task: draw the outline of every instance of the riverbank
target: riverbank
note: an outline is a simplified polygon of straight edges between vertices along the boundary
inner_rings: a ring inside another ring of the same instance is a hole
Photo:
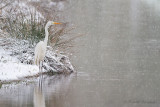
[[[0,44],[0,69],[1,67],[0,74],[0,81],[2,82],[19,80],[23,78],[33,77],[39,75],[39,70],[38,66],[34,65],[34,49],[35,45],[30,45],[29,42],[30,41],[18,39],[12,38],[8,36],[8,33],[4,33],[1,29]],[[45,73],[49,72],[54,74],[57,73],[63,73],[68,74],[74,72],[74,69],[69,59],[63,52],[59,52],[58,50],[55,50],[49,46],[48,45],[45,60],[44,59],[43,71]]]
[[[34,65],[34,49],[37,42],[44,39],[44,28],[46,21],[51,20],[61,20],[60,13],[59,15],[58,11],[62,11],[64,8],[64,1],[46,1],[44,4],[44,1],[26,1],[22,0],[22,1],[5,2],[0,4],[1,9],[1,17],[0,21],[1,25],[0,36],[0,68],[1,66],[0,75],[0,82],[4,82],[11,81],[20,80],[24,78],[28,78],[37,76],[40,74],[38,66]],[[61,50],[57,49],[60,47],[64,47],[63,46],[67,47],[66,42],[68,43],[69,40],[62,39],[62,36],[68,32],[73,29],[71,28],[67,28],[65,22],[64,24],[58,28],[55,28],[54,25],[50,32],[49,42],[50,46],[47,46],[47,50],[45,59],[44,60],[43,69],[43,73],[55,74],[56,73],[60,74],[62,73],[69,74],[75,71],[66,53]],[[46,13],[53,13],[47,15]],[[56,31],[53,31],[53,27],[55,30]],[[8,5],[4,7],[7,3]]]

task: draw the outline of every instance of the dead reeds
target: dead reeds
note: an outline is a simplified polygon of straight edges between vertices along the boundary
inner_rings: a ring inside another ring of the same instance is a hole
[[[38,14],[44,14],[41,12],[36,10],[36,8],[32,9],[29,9],[29,10],[25,12],[26,11],[21,10],[17,7],[10,5],[14,2],[8,2],[10,3],[6,3],[5,8],[8,6],[9,6],[9,8],[5,10],[5,17],[1,18],[0,21],[1,21],[3,25],[1,28],[2,29],[9,33],[10,36],[16,38],[28,40],[32,45],[38,42],[39,41],[44,39],[45,33],[45,25],[48,20],[55,19],[56,21],[58,20],[57,15],[59,13],[54,13],[54,16],[45,16],[45,17]],[[54,26],[54,29],[50,28],[49,44],[53,47],[55,47],[59,49],[63,49],[64,50],[73,46],[72,43],[73,40],[80,37],[84,35],[85,34],[74,34],[71,32],[77,28],[74,26],[70,26],[70,24],[61,22],[63,23],[60,27]],[[2,2],[4,1],[2,0],[1,0]],[[35,4],[34,4],[35,6],[37,5]],[[28,12],[27,14],[25,13]]]

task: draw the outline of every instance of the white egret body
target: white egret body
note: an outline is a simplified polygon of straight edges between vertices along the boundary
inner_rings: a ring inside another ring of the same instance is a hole
[[[45,27],[45,37],[44,41],[41,41],[36,45],[35,50],[35,58],[34,58],[36,66],[37,65],[39,65],[39,70],[40,68],[40,62],[43,62],[45,56],[46,50],[48,39],[48,34],[49,36],[48,29],[51,25],[58,24],[62,24],[60,23],[55,22],[51,21],[48,21]]]

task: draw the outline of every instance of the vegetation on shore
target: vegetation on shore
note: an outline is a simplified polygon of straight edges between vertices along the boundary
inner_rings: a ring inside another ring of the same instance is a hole
[[[45,11],[42,11],[42,9],[37,9],[37,5],[40,5],[43,9],[45,5],[43,6],[41,6],[43,2],[37,2],[31,3],[33,2],[27,2],[23,3],[23,0],[21,3],[20,0],[17,4],[15,1],[5,1],[1,0],[0,4],[7,4],[4,6],[2,6],[1,10],[2,12],[2,9],[4,14],[1,14],[0,22],[1,24],[1,29],[9,33],[10,36],[13,37],[20,39],[24,39],[29,41],[31,45],[33,45],[39,41],[44,39],[45,31],[44,27],[45,27],[46,22],[49,20],[53,20],[64,23],[59,27],[55,26],[53,27],[55,28],[50,28],[49,45],[55,48],[55,45],[59,50],[59,48],[64,50],[63,51],[73,46],[72,44],[72,40],[76,39],[78,37],[82,36],[82,34],[76,34],[71,36],[67,34],[72,34],[71,32],[77,27],[73,26],[72,26],[67,23],[60,21],[62,19],[60,19],[58,11],[56,11],[56,6],[54,6],[49,10],[49,8],[47,11],[47,6]],[[22,8],[18,5],[26,5],[26,10],[20,9]],[[61,0],[59,1],[55,1],[57,2],[61,2]],[[50,14],[46,14],[47,12]],[[54,12],[53,13],[49,13],[50,12]],[[53,11],[49,11],[52,10],[55,10]]]

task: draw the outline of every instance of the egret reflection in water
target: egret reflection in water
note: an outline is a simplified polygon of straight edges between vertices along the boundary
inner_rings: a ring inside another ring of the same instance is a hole
[[[38,86],[39,87],[35,87],[34,90],[34,107],[46,107],[45,104],[45,98],[42,91],[42,87]]]
[[[75,74],[70,74],[72,75],[55,75],[53,76],[43,75],[43,80],[40,81],[41,77],[40,78],[40,79],[35,78],[35,79],[24,82],[8,84],[2,84],[2,86],[0,90],[1,96],[0,103],[1,107],[2,105],[6,105],[4,107],[22,107],[26,106],[33,107],[56,107],[57,105],[60,106],[65,106],[65,104],[61,102],[65,101],[66,100],[62,98],[66,95],[67,95],[68,91],[69,91],[70,83],[73,77],[75,77]],[[48,102],[51,101],[53,102]]]

